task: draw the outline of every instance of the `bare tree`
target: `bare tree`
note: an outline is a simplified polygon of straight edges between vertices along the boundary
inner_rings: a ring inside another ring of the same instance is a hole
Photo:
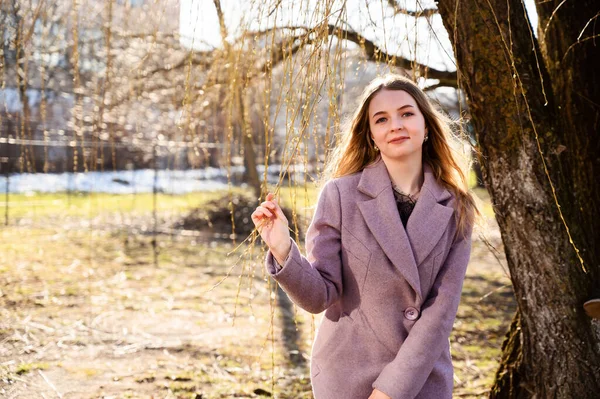
[[[467,96],[480,150],[484,178],[492,199],[505,248],[518,308],[503,348],[503,359],[490,397],[499,398],[593,398],[600,393],[600,332],[582,306],[586,300],[600,296],[600,189],[597,183],[600,170],[598,118],[600,114],[600,56],[594,27],[600,14],[600,4],[592,0],[573,2],[547,1],[535,3],[540,20],[537,38],[533,34],[525,9],[520,1],[493,0],[465,2],[439,0],[439,10],[454,46],[460,77],[459,83]]]

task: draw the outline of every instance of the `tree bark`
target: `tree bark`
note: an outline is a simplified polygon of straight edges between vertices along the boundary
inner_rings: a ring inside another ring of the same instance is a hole
[[[519,310],[517,309],[505,340],[502,346],[502,356],[500,364],[496,374],[494,385],[490,393],[490,398],[500,398],[504,397],[515,398],[530,398],[529,391],[519,389],[523,363],[521,344],[521,318]]]
[[[577,226],[583,230],[580,238],[583,249],[588,252],[583,259],[592,266],[600,264],[599,250],[589,252],[588,248],[600,248],[600,187],[597,183],[600,172],[600,69],[600,37],[589,38],[598,34],[600,4],[595,0],[562,3],[558,0],[538,4],[540,47],[549,72],[556,103],[556,135],[560,144],[564,146],[565,156],[558,158],[572,188],[575,203],[568,207],[565,211],[572,211],[570,217]],[[600,297],[600,273],[596,270],[596,295]],[[549,20],[555,9],[555,15]]]
[[[250,124],[248,115],[246,111],[245,97],[241,89],[238,94],[238,98],[241,120],[241,133],[244,152],[245,179],[252,188],[254,196],[257,199],[261,197],[261,182],[257,171],[256,154],[254,147],[254,141],[251,132]]]
[[[459,73],[459,84],[465,92],[481,153],[482,173],[494,205],[519,310],[503,348],[503,358],[491,398],[593,398],[600,392],[600,339],[582,306],[587,299],[600,296],[599,190],[598,184],[599,146],[598,134],[600,91],[598,68],[600,64],[598,46],[594,45],[592,21],[577,44],[577,38],[587,22],[598,13],[599,5],[593,0],[567,2],[558,8],[545,35],[540,34],[540,45],[534,35],[520,0],[474,0],[469,2],[439,0],[438,7],[454,47]],[[561,2],[557,0],[539,4],[542,29]]]

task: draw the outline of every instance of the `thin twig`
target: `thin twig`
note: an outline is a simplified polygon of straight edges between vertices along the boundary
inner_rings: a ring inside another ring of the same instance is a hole
[[[62,398],[63,396],[49,379],[42,371],[38,369],[38,373],[41,375],[44,380],[55,392],[59,398]]]

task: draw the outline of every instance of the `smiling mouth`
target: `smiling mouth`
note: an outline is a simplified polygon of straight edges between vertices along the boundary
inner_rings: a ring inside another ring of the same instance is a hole
[[[408,137],[400,137],[402,138],[398,138],[391,141],[388,143],[397,143],[402,142],[409,139]]]

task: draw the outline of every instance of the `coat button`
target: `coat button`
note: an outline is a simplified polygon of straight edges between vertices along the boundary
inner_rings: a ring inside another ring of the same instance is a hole
[[[404,314],[405,318],[409,320],[416,320],[419,316],[419,312],[416,308],[412,307],[409,307],[405,309]]]

